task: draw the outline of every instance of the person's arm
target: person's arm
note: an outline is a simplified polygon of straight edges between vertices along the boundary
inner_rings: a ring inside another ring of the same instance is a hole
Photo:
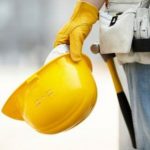
[[[100,9],[104,3],[105,1],[107,4],[107,0],[79,0],[81,1],[89,3],[95,6],[95,8],[96,6],[99,11]]]
[[[98,20],[99,16],[99,10],[106,0],[77,0],[77,3],[74,10],[72,15],[68,22],[65,25],[58,33],[56,37],[56,39],[54,43],[54,47],[55,47],[61,44],[65,44],[70,45],[70,55],[73,61],[80,61],[82,57],[82,49],[84,41],[88,35],[92,28],[92,25]]]

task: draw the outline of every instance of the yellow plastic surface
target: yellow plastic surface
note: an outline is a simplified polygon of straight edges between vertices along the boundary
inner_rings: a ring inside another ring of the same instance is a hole
[[[2,110],[3,113],[12,118],[26,121],[30,125],[37,130],[42,133],[52,134],[60,132],[68,129],[73,127],[79,123],[87,117],[90,113],[94,106],[96,102],[97,94],[97,90],[95,82],[91,73],[92,69],[91,63],[87,56],[83,55],[81,61],[77,63],[72,61],[69,54],[65,54],[50,62],[26,80],[9,98],[4,106]]]

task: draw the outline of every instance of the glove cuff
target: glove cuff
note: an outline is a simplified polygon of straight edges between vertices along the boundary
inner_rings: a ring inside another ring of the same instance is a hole
[[[80,19],[85,23],[94,24],[99,18],[99,12],[97,8],[95,6],[91,4],[86,2],[78,1],[74,10],[74,12],[71,18],[71,20],[74,20],[78,18],[82,18]]]

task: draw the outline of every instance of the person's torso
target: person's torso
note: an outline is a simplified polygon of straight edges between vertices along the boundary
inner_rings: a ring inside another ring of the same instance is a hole
[[[109,0],[109,2],[108,6],[105,10],[105,12],[110,13],[108,14],[114,15],[119,12],[123,12],[127,10],[128,9],[136,7],[142,0]],[[131,63],[136,62],[144,64],[150,64],[150,52],[143,52],[133,53],[131,50],[131,52],[126,54],[122,54],[120,53],[116,54],[117,57],[119,62],[122,64],[127,63]]]
[[[139,3],[140,2],[142,1],[140,0],[109,0],[109,2],[108,6],[107,11],[111,13],[119,12],[123,12],[130,8],[136,7]]]

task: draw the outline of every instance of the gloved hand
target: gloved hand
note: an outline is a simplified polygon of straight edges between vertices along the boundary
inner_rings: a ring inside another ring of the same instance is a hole
[[[73,61],[77,61],[81,60],[82,49],[83,43],[85,39],[89,33],[93,24],[98,20],[98,9],[94,6],[88,3],[84,2],[77,2],[77,4],[74,10],[74,12],[72,16],[68,22],[58,33],[56,37],[56,39],[54,43],[54,47],[61,44],[66,44],[70,45],[70,54]]]

